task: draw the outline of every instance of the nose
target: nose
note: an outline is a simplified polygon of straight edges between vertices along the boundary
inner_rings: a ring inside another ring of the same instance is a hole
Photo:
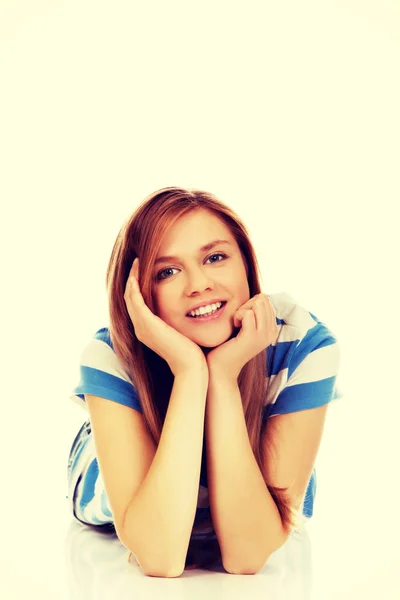
[[[214,289],[214,282],[202,269],[196,269],[187,275],[186,290],[186,295],[190,296],[197,292],[201,294],[204,290],[210,290]]]

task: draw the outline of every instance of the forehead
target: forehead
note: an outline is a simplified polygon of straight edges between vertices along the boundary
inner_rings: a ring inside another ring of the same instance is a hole
[[[189,213],[179,218],[168,230],[163,236],[158,255],[167,252],[176,254],[183,250],[192,249],[195,251],[201,246],[215,239],[224,239],[236,246],[236,242],[230,230],[220,218],[210,212],[203,210],[197,210]]]

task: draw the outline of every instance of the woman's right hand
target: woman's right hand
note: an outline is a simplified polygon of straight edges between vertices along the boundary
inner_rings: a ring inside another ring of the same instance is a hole
[[[166,323],[152,312],[146,304],[140,290],[139,283],[139,261],[137,257],[133,262],[126,285],[124,298],[130,318],[134,327],[136,337],[165,360],[168,364],[174,376],[195,369],[207,369],[207,361],[200,347]]]

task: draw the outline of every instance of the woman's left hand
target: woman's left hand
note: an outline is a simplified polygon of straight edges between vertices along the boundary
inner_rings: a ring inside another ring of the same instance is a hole
[[[279,328],[276,322],[276,316],[274,308],[268,296],[264,293],[260,293],[251,298],[234,313],[234,327],[241,327],[238,335],[210,351],[206,356],[208,368],[227,374],[231,377],[237,379],[244,365],[277,339],[279,332]]]

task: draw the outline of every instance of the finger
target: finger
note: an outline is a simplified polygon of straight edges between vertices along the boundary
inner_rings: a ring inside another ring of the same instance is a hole
[[[259,329],[262,322],[263,313],[260,310],[260,306],[255,304],[250,312],[253,314],[254,323],[254,327],[258,330]]]
[[[244,315],[242,322],[243,327],[253,327],[257,328],[256,314],[252,311],[254,310],[247,310]]]
[[[265,318],[265,307],[258,303],[254,303],[254,304],[249,312],[253,313],[255,326],[257,330],[261,330],[261,329],[265,323],[264,324]]]
[[[267,310],[270,316],[270,324],[273,330],[274,328],[276,332],[276,334],[275,339],[279,332],[279,328],[276,321],[277,317],[276,311],[274,306],[269,296],[266,298],[267,306]]]
[[[133,261],[131,271],[131,275],[133,274],[138,281],[139,277],[139,260],[137,256]]]
[[[135,261],[133,261],[133,263],[131,265],[126,282],[127,285],[129,283],[131,279],[134,274],[134,267]]]
[[[268,344],[273,343],[276,339],[279,333],[279,328],[276,322],[276,318],[274,310],[271,303],[264,298],[262,304],[255,305],[255,311],[257,319],[257,328],[262,334],[267,336]]]
[[[251,308],[251,307],[255,300],[255,297],[253,297],[251,298],[239,307],[238,311],[245,310],[249,310],[247,309]]]
[[[255,303],[260,302],[264,300],[264,294],[258,294],[252,297],[242,305],[239,307],[235,314],[235,316],[238,320],[242,319],[246,311],[251,310],[255,304]]]
[[[266,295],[262,293],[259,293],[254,296],[249,298],[244,304],[240,306],[238,310],[246,310],[252,307],[255,302],[260,301],[266,297]]]
[[[135,259],[132,265],[130,273],[127,281],[125,293],[132,299],[136,301],[142,299],[141,291],[139,286],[138,263],[138,259]],[[128,288],[132,290],[132,294],[129,294]]]
[[[241,307],[234,315],[234,323],[235,327],[241,327],[241,325],[245,315],[249,312],[251,312],[251,307],[245,308]],[[235,326],[235,321],[237,324]]]
[[[130,274],[130,278],[134,278],[138,285],[139,283],[139,260],[140,259],[136,258],[135,259],[133,262]]]
[[[234,325],[236,328],[240,328],[241,327],[243,318],[245,314],[245,311],[239,311],[234,314]]]
[[[263,313],[262,311],[263,316],[262,325],[264,327],[270,331],[277,327],[276,322],[276,316],[274,308],[268,296],[264,295],[262,301]]]

